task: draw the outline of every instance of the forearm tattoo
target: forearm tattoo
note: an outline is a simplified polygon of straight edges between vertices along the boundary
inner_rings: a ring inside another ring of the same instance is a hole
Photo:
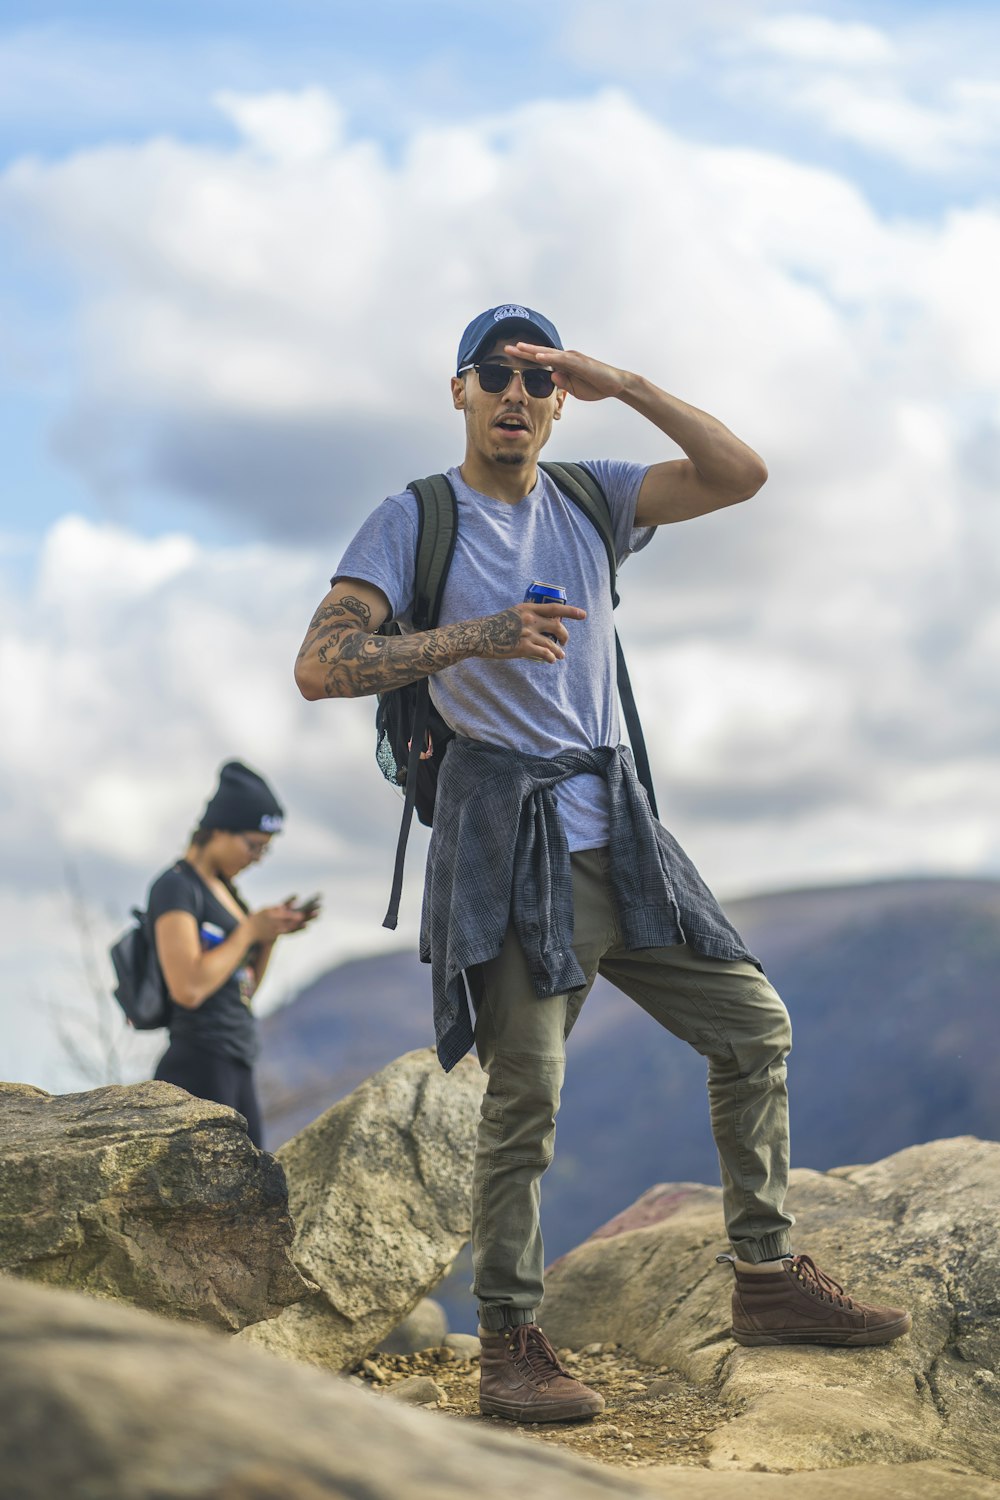
[[[346,623],[352,626],[360,625],[365,630],[370,630],[371,610],[364,602],[352,596],[346,596],[341,600],[321,606],[316,612],[309,625],[304,643],[299,653],[299,659],[304,658],[312,649],[319,638],[341,628]],[[323,631],[323,626],[330,626],[327,630]]]
[[[313,656],[326,669],[323,684],[327,697],[353,697],[380,693],[430,675],[467,657],[508,657],[520,638],[523,623],[514,608],[496,615],[402,636],[383,636],[370,633],[371,610],[357,599],[346,597],[317,611],[299,657]]]
[[[364,602],[352,596],[347,596],[339,601],[322,605],[313,616],[297,658],[300,662],[315,654],[321,663],[326,664],[329,641],[345,630],[370,630],[371,610]]]

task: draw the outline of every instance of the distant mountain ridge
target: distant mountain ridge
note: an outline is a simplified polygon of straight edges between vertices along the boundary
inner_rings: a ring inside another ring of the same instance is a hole
[[[793,1164],[821,1169],[878,1159],[911,1144],[963,1134],[994,1139],[1000,1131],[1000,880],[926,878],[780,892],[727,903],[727,910],[787,1003],[793,1019],[794,1047],[789,1064]],[[572,1034],[555,1161],[545,1180],[543,1222],[549,1259],[562,1254],[659,1180],[717,1182],[717,1160],[709,1128],[703,1059],[658,1027],[634,1004],[599,978]],[[324,974],[263,1023],[262,1087],[270,1146],[275,1147],[367,1076],[403,1052],[433,1042],[429,972],[412,953],[354,960]]]

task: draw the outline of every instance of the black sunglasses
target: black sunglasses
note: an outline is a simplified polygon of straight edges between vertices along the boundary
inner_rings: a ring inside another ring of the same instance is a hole
[[[551,371],[540,367],[530,367],[518,370],[510,366],[494,362],[485,362],[463,366],[460,374],[470,369],[475,370],[482,390],[487,393],[498,394],[506,390],[514,374],[520,374],[525,393],[534,398],[543,399],[551,395],[555,387]]]
[[[259,841],[252,839],[250,835],[240,832],[238,836],[253,858],[259,859],[268,853],[271,847],[270,839],[266,838]]]

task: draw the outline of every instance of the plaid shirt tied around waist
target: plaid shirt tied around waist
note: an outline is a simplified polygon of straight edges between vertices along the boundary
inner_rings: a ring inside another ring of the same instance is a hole
[[[474,1035],[463,971],[499,955],[509,922],[516,928],[539,1000],[582,986],[586,979],[573,950],[573,906],[570,856],[553,789],[561,780],[585,772],[603,777],[609,798],[609,852],[612,893],[624,946],[631,950],[686,943],[702,955],[727,960],[747,960],[759,966],[680,846],[652,814],[627,746],[565,751],[550,758],[457,737],[451,743],[440,773],[425,883],[420,944],[420,959],[431,963],[436,1045],[441,1065],[448,1071],[473,1047]]]

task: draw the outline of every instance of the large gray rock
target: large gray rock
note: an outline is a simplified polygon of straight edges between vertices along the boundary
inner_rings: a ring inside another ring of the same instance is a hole
[[[297,1227],[293,1254],[299,1267],[321,1290],[268,1323],[246,1329],[239,1337],[283,1356],[341,1370],[374,1348],[439,1281],[470,1236],[472,1161],[484,1076],[470,1058],[445,1075],[430,1048],[407,1054],[371,1078],[281,1148],[278,1156],[288,1176],[290,1208]]]
[[[637,1490],[625,1477],[472,1424],[465,1427],[352,1387],[341,1378],[311,1368],[290,1366],[226,1338],[126,1309],[0,1277],[0,1489],[18,1500],[293,1500],[467,1500],[472,1488],[480,1500],[507,1500],[513,1492],[548,1500],[636,1500]]]
[[[616,1339],[650,1362],[670,1364],[694,1380],[714,1387],[735,1415],[712,1439],[711,1466],[716,1468],[823,1469],[852,1465],[954,1462],[995,1478],[1000,1462],[1000,1144],[965,1138],[914,1147],[869,1166],[794,1173],[789,1202],[797,1218],[796,1248],[809,1254],[862,1300],[908,1306],[914,1315],[913,1333],[883,1348],[740,1348],[729,1338],[731,1273],[713,1263],[723,1249],[720,1190],[689,1184],[660,1186],[550,1270],[543,1316],[545,1330],[558,1346]]]
[[[422,1298],[409,1313],[377,1346],[378,1352],[407,1356],[429,1349],[441,1347],[448,1333],[447,1315],[441,1304],[432,1298]]]
[[[466,1500],[505,1500],[513,1493],[539,1500],[638,1500],[655,1495],[679,1500],[996,1500],[1000,1487],[931,1463],[794,1475],[717,1473],[674,1466],[633,1477],[488,1425],[460,1422],[392,1402],[319,1370],[286,1365],[230,1339],[123,1307],[0,1277],[0,1491],[19,1500],[292,1500]]]
[[[167,1083],[154,1082],[56,1097],[26,1085],[0,1084],[0,1270],[231,1330],[269,1317],[313,1290],[289,1259],[293,1233],[283,1170],[273,1157],[257,1150],[248,1139],[243,1119],[231,1109],[196,1099]]]

